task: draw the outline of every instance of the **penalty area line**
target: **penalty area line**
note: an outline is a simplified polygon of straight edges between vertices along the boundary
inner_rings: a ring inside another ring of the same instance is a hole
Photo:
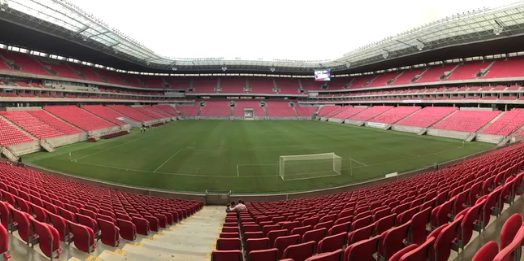
[[[169,158],[163,163],[152,172],[155,173],[168,162],[181,151],[185,149],[181,149],[176,152]]]

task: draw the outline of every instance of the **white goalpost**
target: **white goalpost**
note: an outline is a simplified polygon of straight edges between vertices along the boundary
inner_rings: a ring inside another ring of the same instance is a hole
[[[282,180],[289,180],[308,179],[342,175],[341,174],[342,166],[342,158],[334,153],[324,153],[320,154],[292,155],[280,156],[279,163],[279,174]]]

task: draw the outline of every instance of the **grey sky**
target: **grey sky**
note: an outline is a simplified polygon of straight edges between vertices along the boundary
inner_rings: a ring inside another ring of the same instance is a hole
[[[413,0],[347,0],[343,1],[281,0],[252,1],[232,0],[219,1],[213,0],[192,0],[188,1],[174,0],[71,0],[86,11],[101,19],[150,48],[159,54],[171,57],[186,57],[191,58],[214,57],[253,59],[261,58],[270,59],[307,59],[311,60],[335,58],[351,50],[384,38],[454,14],[485,7],[502,6],[516,1],[513,0],[481,0],[469,1],[445,0],[435,1]]]

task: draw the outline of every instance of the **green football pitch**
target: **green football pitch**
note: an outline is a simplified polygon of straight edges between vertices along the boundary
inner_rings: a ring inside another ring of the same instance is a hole
[[[465,143],[459,140],[353,126],[313,121],[188,121],[175,122],[143,133],[135,130],[129,135],[94,143],[84,142],[61,147],[52,153],[40,152],[22,157],[24,162],[68,174],[113,183],[164,190],[192,192],[217,191],[232,191],[236,193],[260,193],[302,191],[336,186],[379,178],[396,171],[400,173],[451,160],[492,148],[495,145],[477,142]],[[279,156],[334,153],[341,158],[341,173],[333,171],[333,161],[319,160],[291,161],[286,163],[283,180],[279,174]]]

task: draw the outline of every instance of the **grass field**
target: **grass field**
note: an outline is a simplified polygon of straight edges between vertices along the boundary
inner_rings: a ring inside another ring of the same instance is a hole
[[[495,145],[477,142],[467,143],[457,140],[353,126],[311,121],[204,121],[177,121],[144,133],[133,131],[130,135],[92,143],[85,142],[62,147],[52,153],[42,152],[24,156],[24,162],[77,176],[116,183],[167,190],[202,192],[209,191],[232,191],[236,193],[259,193],[309,190],[335,186],[378,178],[393,172],[400,173],[457,158],[492,148]],[[334,152],[342,158],[342,175],[296,180],[282,180],[278,173],[279,156],[324,153]]]

